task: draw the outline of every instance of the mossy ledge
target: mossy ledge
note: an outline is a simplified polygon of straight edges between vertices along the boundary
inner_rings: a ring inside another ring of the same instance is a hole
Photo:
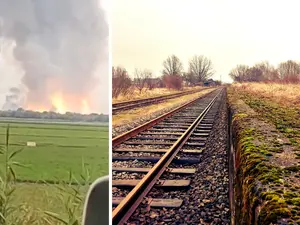
[[[234,224],[256,225],[283,224],[300,224],[300,196],[298,184],[292,182],[299,171],[299,165],[295,165],[292,161],[290,165],[281,166],[276,158],[278,154],[282,152],[282,146],[277,146],[275,141],[270,141],[272,137],[272,133],[266,137],[262,127],[267,124],[260,120],[260,116],[249,107],[234,94],[228,89],[229,112],[231,116],[231,138],[233,149],[233,168],[234,172],[233,181],[233,197],[234,205],[232,209],[235,215]],[[274,136],[279,136],[277,132]]]

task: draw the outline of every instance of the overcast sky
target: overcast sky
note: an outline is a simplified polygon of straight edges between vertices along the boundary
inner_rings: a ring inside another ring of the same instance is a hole
[[[273,1],[262,1],[256,0],[250,1],[226,0],[114,0],[112,4],[111,24],[112,32],[112,54],[114,66],[123,65],[130,73],[136,68],[147,68],[152,70],[155,74],[160,75],[162,68],[162,61],[172,54],[177,55],[184,63],[186,69],[189,58],[195,54],[207,56],[211,59],[215,67],[216,73],[215,78],[219,79],[222,74],[222,81],[230,81],[228,74],[230,70],[238,64],[252,65],[263,60],[267,60],[274,65],[286,60],[300,60],[300,35],[297,21],[300,21],[299,4],[297,0]]]

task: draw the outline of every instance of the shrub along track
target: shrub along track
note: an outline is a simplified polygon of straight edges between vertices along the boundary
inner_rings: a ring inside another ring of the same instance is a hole
[[[122,224],[126,223],[141,224],[229,224],[228,177],[226,143],[226,105],[224,99],[225,93],[224,89],[217,89],[164,115],[113,139],[113,204],[114,208],[113,215],[113,224]]]
[[[162,96],[154,97],[143,99],[128,101],[117,103],[112,104],[112,108],[113,114],[115,114],[122,111],[133,109],[144,106],[150,105],[164,101],[171,99],[172,99],[186,95],[193,94],[207,89],[209,88],[203,88],[201,89],[193,90],[181,92],[173,94],[166,95]]]

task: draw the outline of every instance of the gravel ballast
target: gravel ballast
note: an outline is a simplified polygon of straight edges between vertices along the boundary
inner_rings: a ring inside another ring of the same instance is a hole
[[[201,160],[200,164],[196,165],[197,171],[195,175],[186,177],[185,178],[191,179],[191,186],[188,190],[182,191],[178,190],[174,191],[163,191],[160,189],[154,189],[148,194],[151,196],[167,198],[179,198],[184,200],[183,205],[177,209],[163,209],[145,208],[143,203],[135,212],[127,224],[230,224],[229,193],[229,189],[227,145],[227,106],[226,106],[225,97],[220,107],[220,111],[217,116],[211,134],[208,138],[205,148],[201,156]],[[177,174],[176,178],[181,178]],[[173,175],[170,179],[175,176]]]

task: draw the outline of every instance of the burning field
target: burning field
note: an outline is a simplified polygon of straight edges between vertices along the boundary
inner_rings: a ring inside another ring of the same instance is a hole
[[[91,98],[88,96],[73,95],[59,91],[54,91],[45,96],[44,102],[38,101],[34,101],[34,98],[27,99],[25,95],[24,99],[20,98],[21,91],[16,88],[10,88],[10,94],[6,96],[6,101],[2,108],[5,110],[17,110],[18,108],[22,108],[27,110],[38,111],[38,112],[51,111],[63,114],[67,112],[76,112],[84,114],[92,113],[91,104]]]
[[[5,83],[7,79],[11,81],[5,89],[7,93],[3,100],[3,110],[14,110],[21,108],[36,111],[53,111],[61,113],[69,112],[89,113],[99,111],[98,103],[104,96],[95,97],[95,90],[104,88],[100,86],[109,79],[104,75],[108,74],[108,26],[105,19],[105,13],[99,6],[97,1],[92,0],[85,2],[79,0],[53,1],[41,0],[43,1],[18,0],[6,1],[0,0],[0,56],[1,77]],[[1,92],[5,92],[4,87]]]
[[[69,111],[70,112],[78,112],[84,114],[92,113],[91,112],[89,100],[88,98],[84,98],[80,96],[65,95],[58,92],[59,93],[53,93],[55,94],[49,96],[48,102],[47,104],[31,103],[30,102],[24,107],[30,110],[42,112],[45,111],[52,111],[63,114]]]

